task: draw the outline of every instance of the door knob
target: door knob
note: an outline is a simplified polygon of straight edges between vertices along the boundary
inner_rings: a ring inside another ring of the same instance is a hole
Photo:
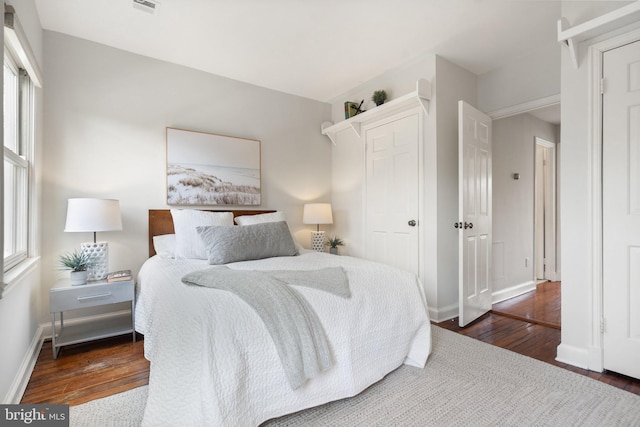
[[[408,225],[412,227],[416,226],[417,222],[414,220],[410,220],[409,222],[408,220]]]
[[[468,229],[466,228],[472,229],[473,227],[473,223],[469,223],[465,222],[464,225],[464,229]]]

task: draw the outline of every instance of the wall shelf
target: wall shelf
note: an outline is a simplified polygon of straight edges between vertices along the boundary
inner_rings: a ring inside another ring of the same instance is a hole
[[[640,21],[640,1],[636,1],[606,14],[570,28],[566,18],[562,18],[557,22],[558,32],[558,42],[561,42],[569,48],[570,54],[575,68],[578,69],[578,59],[577,55],[579,42],[601,35],[620,27]]]
[[[321,123],[321,133],[329,138],[335,146],[336,142],[336,134],[341,131],[349,128],[353,130],[359,138],[361,135],[361,123],[368,122],[389,115],[397,111],[405,110],[419,105],[424,111],[429,116],[429,107],[431,96],[431,84],[429,80],[423,79],[419,79],[416,83],[416,90],[410,93],[385,103],[372,109],[335,124],[328,122]]]

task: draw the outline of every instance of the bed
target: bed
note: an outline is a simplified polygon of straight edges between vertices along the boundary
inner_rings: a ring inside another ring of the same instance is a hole
[[[178,226],[174,232],[170,210],[149,211],[150,257],[141,268],[137,281],[136,330],[144,335],[145,356],[151,363],[148,400],[142,425],[221,426],[256,426],[267,420],[332,401],[354,396],[403,364],[423,368],[431,350],[431,331],[422,286],[414,275],[391,267],[347,256],[337,256],[305,250],[296,245],[297,255],[267,257],[211,266],[210,259],[179,259],[164,247],[156,254],[153,237],[161,235],[166,242],[179,235]],[[293,387],[278,345],[266,320],[246,301],[229,291],[185,284],[181,278],[208,269],[233,270],[233,274],[274,274],[278,272],[312,273],[323,269],[343,271],[348,283],[349,297],[344,297],[312,287],[289,285],[311,307],[319,320],[329,349],[332,366],[317,373],[297,387]],[[237,225],[227,231],[249,232],[260,219],[282,214],[274,211],[232,211],[233,217],[256,216],[248,225]],[[222,229],[211,226],[217,232]]]

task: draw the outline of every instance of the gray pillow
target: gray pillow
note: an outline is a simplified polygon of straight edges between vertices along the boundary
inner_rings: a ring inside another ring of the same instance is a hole
[[[234,262],[281,256],[293,256],[299,254],[285,221],[230,227],[222,226],[200,226],[196,228],[198,233],[204,244],[208,255],[209,264],[216,265]]]

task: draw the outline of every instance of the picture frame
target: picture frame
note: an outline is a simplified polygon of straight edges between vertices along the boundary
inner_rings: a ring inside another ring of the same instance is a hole
[[[166,127],[166,163],[167,205],[202,206],[223,205],[256,206],[261,204],[261,141],[217,134]]]

